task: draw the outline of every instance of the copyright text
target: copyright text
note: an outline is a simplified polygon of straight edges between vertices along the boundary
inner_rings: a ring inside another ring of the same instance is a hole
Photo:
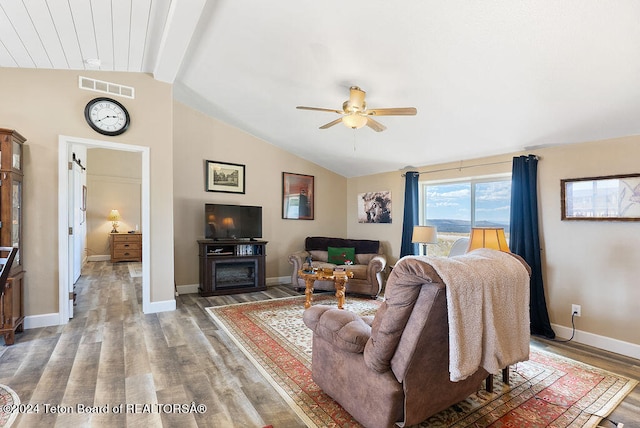
[[[113,405],[107,404],[94,406],[80,403],[72,406],[46,403],[38,404],[6,404],[1,407],[3,413],[39,413],[64,414],[84,413],[105,414],[111,413],[116,414],[124,413],[129,414],[204,414],[207,410],[206,405],[193,402],[187,404],[171,403],[122,403]]]

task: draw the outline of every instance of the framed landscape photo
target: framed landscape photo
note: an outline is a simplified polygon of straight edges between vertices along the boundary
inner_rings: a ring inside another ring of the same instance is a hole
[[[640,174],[620,175],[566,179],[561,179],[561,220],[567,220],[618,221],[640,221]]]
[[[206,191],[213,192],[238,193],[245,194],[245,165],[207,160],[206,163]]]
[[[314,176],[283,172],[283,192],[282,205],[283,209],[282,214],[282,219],[289,219],[314,220]]]

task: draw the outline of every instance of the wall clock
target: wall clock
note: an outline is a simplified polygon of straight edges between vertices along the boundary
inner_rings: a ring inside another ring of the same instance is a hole
[[[84,113],[87,123],[96,131],[104,135],[111,136],[115,136],[124,133],[128,128],[130,124],[130,116],[126,108],[120,103],[113,99],[105,97],[100,97],[90,100],[85,108]]]

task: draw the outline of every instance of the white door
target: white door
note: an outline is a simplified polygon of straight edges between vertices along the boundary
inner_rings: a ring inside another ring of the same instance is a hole
[[[68,208],[69,220],[69,251],[68,255],[69,269],[68,293],[69,303],[69,317],[73,318],[74,290],[74,285],[81,275],[82,257],[84,250],[83,246],[86,226],[85,222],[84,199],[85,196],[83,191],[84,183],[84,171],[80,164],[76,162],[72,155],[69,163],[68,186],[69,196],[68,200],[69,204]]]

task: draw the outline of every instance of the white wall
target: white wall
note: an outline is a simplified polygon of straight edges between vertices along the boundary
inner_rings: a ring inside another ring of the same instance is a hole
[[[125,232],[139,228],[141,224],[141,153],[92,148],[88,150],[87,163],[87,186],[88,190],[87,205],[87,253],[90,260],[104,259],[110,254],[109,235],[112,229],[112,222],[107,219],[111,209],[118,209],[122,218],[119,222],[118,232]]]
[[[174,102],[174,220],[176,282],[178,286],[199,284],[198,250],[197,239],[204,239],[204,203],[221,203],[263,206],[263,239],[267,241],[266,274],[268,283],[291,277],[291,266],[288,261],[288,254],[304,248],[304,239],[308,236],[346,236],[346,179],[311,162],[302,159],[253,136],[205,115],[178,102]],[[315,176],[315,220],[282,220],[282,172],[288,172]],[[205,160],[211,160],[245,165],[246,179],[246,194],[210,192],[205,191]]]
[[[28,317],[57,313],[59,308],[57,212],[58,208],[58,140],[60,135],[149,147],[151,169],[150,210],[151,268],[150,299],[152,303],[174,301],[173,222],[173,149],[172,90],[170,85],[154,80],[150,75],[135,73],[0,68],[3,101],[0,105],[0,127],[18,130],[27,140],[24,149],[24,204],[23,255],[25,271],[25,312]],[[103,94],[78,89],[78,79],[80,75],[135,87],[136,99],[120,99],[130,112],[132,120],[129,130],[118,137],[107,137],[94,132],[85,121],[83,111],[88,101]]]
[[[640,345],[640,329],[634,327],[640,326],[640,222],[625,222],[561,221],[560,179],[602,176],[619,174],[640,173],[640,137],[635,136],[540,150],[539,177],[541,221],[544,269],[549,311],[552,323],[567,328],[571,327],[571,304],[581,304],[582,316],[576,319],[576,326],[582,336],[581,340],[596,344],[601,342],[600,336]]]
[[[382,240],[389,263],[394,264],[399,257],[401,246],[402,226],[404,211],[404,194],[405,184],[404,171],[395,171],[386,173],[348,179],[347,206],[347,222],[348,234],[349,238],[372,239]],[[479,176],[509,172],[511,171],[511,165],[503,161],[510,161],[513,155],[505,155],[448,164],[414,168],[414,170],[421,172],[420,181],[451,179],[460,179],[472,176]],[[391,191],[392,199],[392,224],[380,224],[358,223],[357,210],[358,194],[367,192],[385,190]],[[492,164],[479,167],[469,167],[477,164]],[[430,173],[429,171],[439,171]]]
[[[620,222],[562,221],[560,207],[560,180],[566,178],[592,177],[617,174],[640,173],[640,136],[622,138],[539,149],[532,152],[540,157],[538,165],[538,184],[543,271],[548,311],[556,333],[564,338],[571,335],[571,304],[581,304],[582,316],[576,319],[577,334],[574,340],[640,358],[640,329],[634,327],[640,325],[640,245],[640,222]],[[401,171],[349,179],[347,198],[347,225],[349,238],[367,238],[384,240],[392,263],[399,257],[404,199],[404,179]],[[450,170],[421,174],[420,181],[451,179],[511,172],[511,163],[491,164],[509,160],[524,153],[516,153],[492,157],[417,168],[418,171]],[[387,225],[357,223],[357,193],[390,189],[393,196],[393,224]],[[490,164],[482,167],[457,169],[475,164]]]

